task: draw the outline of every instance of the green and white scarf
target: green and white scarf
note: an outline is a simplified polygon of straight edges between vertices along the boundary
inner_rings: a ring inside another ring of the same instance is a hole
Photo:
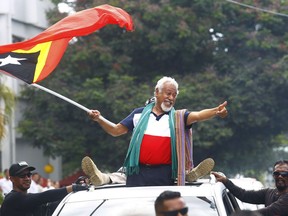
[[[148,123],[151,111],[155,104],[155,102],[153,102],[149,104],[143,109],[140,119],[133,131],[132,137],[129,146],[127,154],[123,165],[126,169],[126,173],[127,175],[131,175],[135,173],[139,173],[139,161],[140,151],[141,145],[145,130],[146,130]],[[175,179],[177,178],[177,172],[178,166],[177,161],[176,144],[175,131],[174,120],[175,114],[175,110],[173,107],[169,113],[169,124],[171,141],[172,159],[172,178]]]

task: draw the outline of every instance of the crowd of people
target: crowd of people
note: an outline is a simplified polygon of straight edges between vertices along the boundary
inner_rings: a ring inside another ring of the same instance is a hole
[[[8,169],[4,169],[3,173],[3,177],[0,180],[0,189],[3,197],[12,190],[12,183],[10,179],[9,172],[9,170]]]

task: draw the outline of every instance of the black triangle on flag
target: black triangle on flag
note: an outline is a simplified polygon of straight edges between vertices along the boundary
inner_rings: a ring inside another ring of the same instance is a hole
[[[40,53],[40,51],[32,53],[21,53],[9,52],[2,54],[0,54],[0,70],[1,70],[29,84],[33,83],[35,71],[38,60],[38,57]]]

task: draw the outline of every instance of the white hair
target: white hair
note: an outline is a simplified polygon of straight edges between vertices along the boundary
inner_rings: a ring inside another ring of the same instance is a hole
[[[178,84],[174,78],[165,76],[163,77],[159,80],[158,81],[155,87],[154,96],[156,93],[156,89],[158,89],[160,93],[161,91],[162,93],[162,90],[164,86],[165,83],[170,83],[175,86],[177,92],[177,96],[179,94],[178,85]]]

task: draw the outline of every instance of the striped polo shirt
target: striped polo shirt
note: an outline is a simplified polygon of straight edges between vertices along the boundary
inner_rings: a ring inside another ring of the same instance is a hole
[[[155,113],[151,112],[149,118],[148,124],[142,140],[140,151],[140,156],[139,160],[140,164],[158,165],[163,164],[171,164],[171,141],[169,123],[169,112],[162,114],[158,116]],[[134,128],[137,124],[139,120],[144,107],[136,108],[133,112],[119,123],[127,127],[129,131],[133,131]],[[185,121],[186,122],[189,112],[185,112]]]

